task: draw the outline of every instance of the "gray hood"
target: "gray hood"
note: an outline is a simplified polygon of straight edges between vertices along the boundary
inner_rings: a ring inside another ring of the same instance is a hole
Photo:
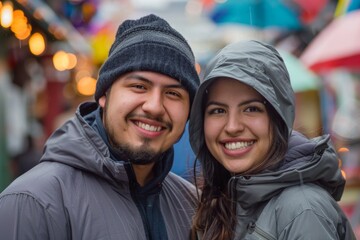
[[[205,69],[203,80],[198,90],[194,100],[190,117],[189,129],[190,135],[190,141],[192,148],[196,155],[198,153],[202,142],[204,142],[203,137],[203,107],[204,95],[207,89],[214,79],[221,77],[227,77],[235,79],[252,87],[262,95],[274,108],[279,114],[286,124],[290,135],[292,131],[295,115],[295,99],[293,90],[290,83],[290,78],[284,62],[279,53],[272,47],[266,44],[255,41],[249,41],[247,42],[240,42],[231,44],[222,49],[209,63]]]

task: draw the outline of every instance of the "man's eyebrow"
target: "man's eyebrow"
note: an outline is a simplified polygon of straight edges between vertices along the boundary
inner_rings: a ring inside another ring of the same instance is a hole
[[[130,74],[125,77],[125,80],[132,79],[134,79],[146,82],[147,83],[153,85],[153,82],[147,78],[138,74],[134,73]],[[175,84],[163,85],[167,88],[181,88],[185,90],[187,89],[179,82]]]
[[[148,79],[140,75],[133,73],[128,75],[124,78],[127,80],[128,79],[135,79],[151,83],[152,82]]]

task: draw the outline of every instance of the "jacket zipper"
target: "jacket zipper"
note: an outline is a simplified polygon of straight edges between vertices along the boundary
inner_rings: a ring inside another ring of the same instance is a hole
[[[133,179],[135,179],[135,174],[134,172],[131,164],[124,164],[126,170],[129,177],[129,184],[130,192],[132,199],[137,207],[138,210],[142,219],[144,229],[146,238],[146,240],[151,240],[149,230],[149,224],[147,220],[146,214],[139,199],[138,198],[136,192],[137,186],[137,182]]]
[[[260,228],[254,223],[252,224],[254,225],[250,227],[253,228],[253,234],[255,234],[259,236],[260,237],[262,237],[259,239],[270,240],[276,240],[276,238],[275,238],[271,235],[266,232]]]

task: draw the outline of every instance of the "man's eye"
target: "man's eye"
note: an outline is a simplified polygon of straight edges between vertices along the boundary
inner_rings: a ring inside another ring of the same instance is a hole
[[[134,88],[143,90],[146,89],[143,85],[133,85]]]
[[[174,91],[168,91],[167,94],[178,97],[180,97],[180,94]]]

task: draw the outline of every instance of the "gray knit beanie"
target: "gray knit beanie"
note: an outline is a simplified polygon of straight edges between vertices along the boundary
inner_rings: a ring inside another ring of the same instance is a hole
[[[126,20],[119,26],[114,43],[110,49],[108,58],[101,67],[96,87],[95,99],[98,103],[99,98],[104,95],[111,85],[116,80],[124,73],[135,71],[150,71],[157,72],[178,80],[188,90],[190,97],[190,103],[192,103],[197,88],[198,88],[200,80],[195,68],[195,59],[192,50],[182,35],[171,27],[165,20],[152,14],[136,20]]]

